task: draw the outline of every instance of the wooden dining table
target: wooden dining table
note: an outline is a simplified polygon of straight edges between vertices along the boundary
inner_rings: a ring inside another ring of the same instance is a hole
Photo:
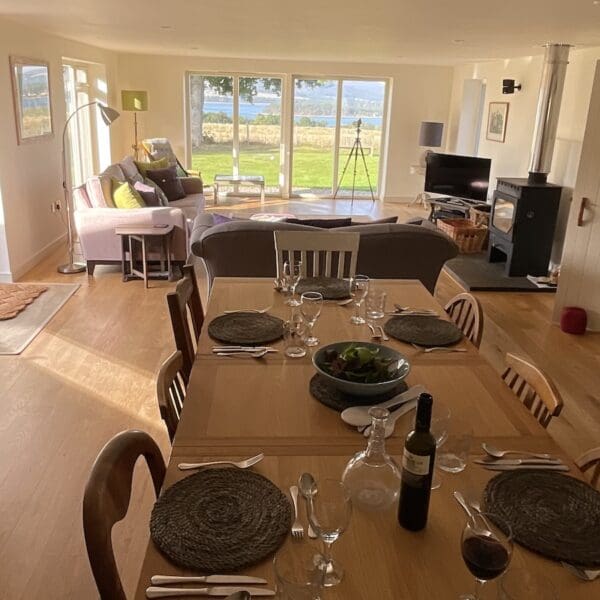
[[[268,308],[269,314],[288,319],[291,310],[270,279],[252,278],[216,278],[213,283],[203,329],[163,488],[168,488],[191,472],[178,470],[178,463],[224,459],[241,459],[262,452],[266,457],[252,469],[268,478],[286,493],[304,471],[309,471],[317,478],[340,478],[349,457],[366,446],[366,437],[341,421],[339,413],[319,403],[309,393],[309,381],[315,372],[309,351],[304,358],[286,358],[282,340],[271,345],[279,351],[259,359],[215,356],[211,348],[218,344],[208,336],[207,324],[226,310]],[[466,518],[451,493],[460,489],[469,499],[479,499],[488,480],[496,474],[470,462],[461,474],[439,473],[442,487],[432,492],[427,529],[415,534],[398,526],[395,507],[383,512],[365,513],[355,509],[348,529],[333,546],[333,555],[346,567],[343,582],[322,592],[322,600],[387,600],[454,599],[474,588],[473,578],[462,561],[459,542]],[[473,345],[464,339],[457,346],[466,352],[426,353],[394,339],[383,343],[403,353],[411,363],[408,385],[422,384],[433,396],[435,403],[443,403],[451,412],[450,423],[468,422],[473,431],[471,459],[482,454],[481,443],[485,441],[498,447],[551,453],[564,459],[574,476],[582,477],[574,464],[517,399]],[[582,583],[559,564],[515,545],[510,569],[522,568],[552,582],[560,598],[587,599],[600,594],[600,582]],[[369,327],[350,324],[353,307],[326,300],[314,329],[321,345],[341,341],[372,341]],[[446,319],[443,309],[420,282],[411,280],[377,280],[371,284],[386,290],[388,309],[395,304],[435,310]],[[135,598],[143,599],[152,575],[195,575],[172,564],[149,542]],[[414,414],[400,418],[393,435],[385,441],[389,452],[399,461],[406,432],[411,426]],[[242,572],[267,578],[270,588],[275,588],[271,558]],[[490,582],[491,598],[495,598],[497,582]],[[301,520],[307,525],[305,507],[301,503]],[[286,544],[310,542],[291,541],[291,535]]]

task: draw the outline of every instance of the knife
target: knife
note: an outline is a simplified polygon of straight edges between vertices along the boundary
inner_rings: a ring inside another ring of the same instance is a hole
[[[268,352],[277,352],[278,350],[274,348],[270,347],[260,346],[224,346],[222,347],[213,347],[212,350],[213,353],[228,352],[253,352],[265,350]]]
[[[537,465],[523,464],[519,465],[499,464],[490,464],[483,467],[488,470],[500,471],[521,470],[527,469],[532,470],[540,470],[563,471],[565,472],[570,470],[569,466],[562,464],[553,464]]]
[[[214,596],[225,597],[240,591],[245,591],[251,594],[251,596],[274,596],[275,592],[269,589],[253,587],[246,587],[226,586],[199,588],[177,588],[159,587],[151,586],[146,589],[146,598],[161,598],[187,596]]]
[[[198,576],[174,576],[156,575],[151,577],[151,584],[156,585],[187,583],[229,584],[266,584],[267,580],[258,577],[238,575],[220,575]]]
[[[493,465],[505,465],[509,466],[530,465],[565,465],[560,459],[536,459],[532,458],[530,459],[502,459],[498,460],[480,459],[475,459],[473,462],[477,464],[488,466]]]

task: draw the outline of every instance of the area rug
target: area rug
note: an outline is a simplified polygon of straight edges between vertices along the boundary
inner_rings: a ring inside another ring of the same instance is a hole
[[[35,287],[47,288],[35,300],[13,318],[0,321],[0,355],[15,355],[21,353],[76,291],[80,286],[76,284],[43,284]]]
[[[480,254],[464,254],[446,262],[444,269],[468,291],[485,291],[555,293],[555,288],[539,288],[525,277],[507,277],[504,273],[505,263],[489,263],[485,253]]]
[[[7,284],[0,284],[0,321],[14,318],[37,298],[48,289],[47,287],[33,284],[19,284],[9,283]]]

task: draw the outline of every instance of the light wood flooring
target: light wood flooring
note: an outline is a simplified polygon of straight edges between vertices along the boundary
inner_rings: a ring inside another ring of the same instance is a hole
[[[173,284],[155,281],[147,291],[140,282],[122,283],[118,269],[98,266],[94,279],[82,274],[68,277],[57,274],[54,267],[65,259],[59,251],[28,273],[23,281],[57,282],[76,281],[82,286],[20,357],[0,357],[0,598],[11,599],[97,598],[86,556],[81,523],[81,501],[87,475],[98,451],[112,435],[126,428],[143,428],[157,439],[168,458],[168,440],[155,403],[154,380],[160,364],[174,348],[164,297]],[[549,431],[572,456],[600,442],[600,335],[568,336],[550,323],[553,296],[548,294],[479,293],[487,319],[482,351],[499,371],[504,353],[509,350],[528,356],[551,373],[565,399],[564,413],[550,425]],[[133,497],[136,509],[116,527],[113,536],[126,589],[134,589],[146,541],[147,517],[153,500],[144,467],[138,466]],[[351,214],[351,206],[345,201],[286,201],[269,198],[263,208],[258,201],[228,200],[216,210],[222,213],[287,212],[298,214]],[[399,215],[401,222],[414,215],[424,215],[423,209],[397,204],[371,207],[370,201],[355,201],[354,214]],[[442,303],[459,291],[459,286],[443,272],[436,293]]]

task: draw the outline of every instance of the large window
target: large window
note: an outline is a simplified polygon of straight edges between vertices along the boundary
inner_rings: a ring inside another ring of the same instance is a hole
[[[266,191],[272,194],[290,193],[299,196],[331,196],[338,189],[338,197],[348,197],[353,189],[356,196],[370,197],[370,185],[375,196],[379,195],[382,142],[386,115],[387,81],[336,77],[327,79],[312,77],[189,73],[187,82],[189,106],[188,117],[188,147],[193,168],[200,171],[205,182],[211,184],[216,174],[235,175],[261,175],[265,177]],[[354,148],[357,135],[356,128],[359,119],[362,124],[360,139],[363,149]],[[353,149],[361,153],[352,155]]]
[[[200,170],[206,183],[211,183],[216,174],[237,175],[261,175],[265,176],[266,192],[280,193],[282,181],[280,161],[281,129],[281,103],[282,79],[277,77],[207,75],[191,73],[188,80],[190,111],[190,125],[192,160],[192,168]]]
[[[386,86],[385,81],[340,79],[330,80],[295,78],[294,93],[293,132],[292,192],[298,194],[331,195],[339,187],[338,196],[343,197],[351,194],[353,187],[356,195],[370,197],[369,182],[375,196],[378,192],[383,125],[385,120]],[[360,146],[356,145],[358,120],[361,120]]]

